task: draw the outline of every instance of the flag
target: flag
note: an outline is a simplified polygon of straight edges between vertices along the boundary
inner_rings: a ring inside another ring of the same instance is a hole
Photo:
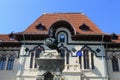
[[[80,57],[82,56],[82,52],[80,51],[78,51],[76,55]]]

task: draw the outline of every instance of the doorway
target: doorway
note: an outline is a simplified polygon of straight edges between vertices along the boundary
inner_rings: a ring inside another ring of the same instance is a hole
[[[49,71],[48,73],[44,75],[44,80],[53,80],[53,76],[54,77]]]

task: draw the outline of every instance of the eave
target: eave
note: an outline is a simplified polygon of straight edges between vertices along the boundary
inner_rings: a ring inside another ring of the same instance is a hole
[[[78,41],[100,41],[109,42],[111,39],[111,35],[99,34],[78,34],[73,36],[72,35],[72,39]]]
[[[0,47],[20,47],[22,43],[17,41],[17,42],[6,41],[4,42],[0,42]]]
[[[49,35],[47,34],[35,34],[29,33],[31,34],[15,34],[15,36],[18,41],[25,40],[43,40],[49,37]]]

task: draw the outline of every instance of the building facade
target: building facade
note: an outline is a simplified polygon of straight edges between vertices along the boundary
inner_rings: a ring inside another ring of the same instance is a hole
[[[6,34],[1,34],[0,37],[0,79],[3,80],[120,80],[120,35],[117,35],[113,33],[111,34],[107,34],[101,31],[87,16],[82,13],[55,13],[51,14],[44,14],[41,16],[34,22],[25,30],[22,32]]]

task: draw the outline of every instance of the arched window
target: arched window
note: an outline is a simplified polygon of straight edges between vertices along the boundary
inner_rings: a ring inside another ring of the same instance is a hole
[[[113,71],[119,71],[119,67],[118,60],[116,57],[117,56],[113,56],[111,60],[112,61],[112,65]]]
[[[70,53],[71,53],[67,48],[62,45],[61,45],[60,49],[59,47],[60,55],[61,57],[65,59],[65,64],[69,64]]]
[[[65,35],[64,34],[60,34],[60,42],[65,42]]]
[[[6,61],[6,56],[4,55],[3,54],[0,58],[0,70],[4,70],[5,69]]]
[[[14,63],[14,59],[15,59],[14,55],[12,55],[8,58],[7,69],[8,70],[13,70]]]
[[[64,43],[68,41],[68,33],[67,32],[63,30],[64,31],[60,31],[56,33],[56,36],[58,40],[58,42]]]
[[[37,58],[39,58],[41,53],[42,53],[43,49],[44,48],[38,46],[34,48],[30,53],[31,53],[30,56],[30,68],[37,68],[37,64],[35,60]]]
[[[78,51],[76,55],[77,57],[78,55],[79,59],[80,69],[82,68],[82,63],[81,62],[82,52],[80,51]]]
[[[41,49],[37,48],[39,49],[36,49],[35,54],[35,59],[38,58],[39,58],[41,51],[42,53]],[[37,65],[35,61],[34,69],[35,68],[37,68]]]
[[[87,49],[85,49],[84,51],[83,49],[84,61],[84,69],[89,69],[89,54]]]
[[[60,55],[63,59],[65,56],[65,49],[63,48],[61,49],[60,50]]]
[[[91,53],[91,64],[93,70],[95,68],[94,63],[94,53]]]
[[[66,56],[66,64],[69,64],[69,53],[67,51]]]
[[[86,46],[85,45],[82,49],[81,47],[81,51],[80,49],[76,54],[79,58],[79,62],[81,70],[82,69],[94,69],[95,68],[94,63],[94,52],[90,47]]]
[[[30,61],[30,68],[32,68],[33,64],[34,53],[32,51]]]

